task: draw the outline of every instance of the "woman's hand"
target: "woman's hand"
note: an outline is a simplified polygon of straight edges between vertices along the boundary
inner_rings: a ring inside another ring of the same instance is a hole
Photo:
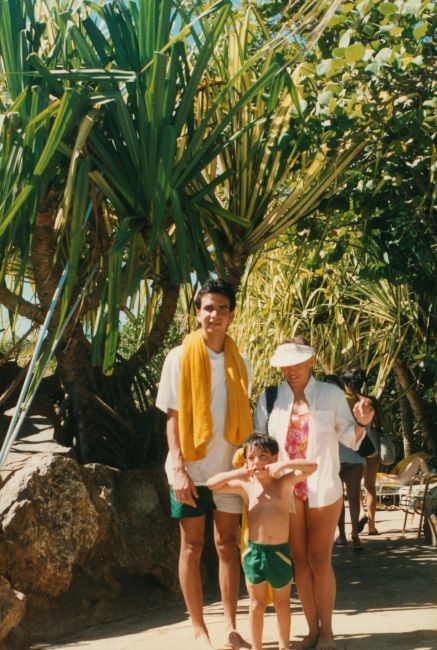
[[[372,402],[369,398],[360,395],[358,401],[354,404],[353,409],[353,415],[359,425],[367,426],[372,421],[375,415],[375,411],[373,407]]]

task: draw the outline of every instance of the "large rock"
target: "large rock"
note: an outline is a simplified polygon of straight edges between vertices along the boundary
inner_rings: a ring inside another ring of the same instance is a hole
[[[152,576],[164,586],[173,590],[177,587],[177,574],[178,536],[177,526],[169,518],[168,491],[162,470],[133,470],[122,472],[97,464],[81,467],[84,482],[91,495],[94,504],[99,514],[99,529],[98,538],[84,568],[91,575],[107,582],[125,578],[126,576],[139,577],[146,575]],[[167,553],[161,553],[164,546]]]
[[[162,469],[122,471],[98,464],[81,466],[73,459],[53,453],[34,454],[8,473],[6,482],[0,490],[0,575],[7,579],[13,589],[27,595],[26,615],[16,633],[24,633],[29,637],[42,639],[49,628],[54,635],[71,632],[76,620],[82,625],[99,623],[103,611],[116,611],[117,593],[124,602],[126,591],[134,593],[139,586],[145,598],[152,580],[173,591],[177,586],[178,527],[169,517],[168,490]]]
[[[11,587],[10,583],[4,578],[0,576],[0,642],[10,633],[10,631],[19,624],[23,617],[25,612],[25,597],[22,593],[14,591]]]
[[[71,584],[74,565],[83,565],[97,539],[99,530],[99,519],[97,510],[83,482],[79,466],[74,460],[48,453],[31,456],[23,467],[10,478],[0,492],[0,521],[2,536],[0,543],[0,574],[7,576],[14,588],[25,593],[37,593],[53,597],[67,591]]]

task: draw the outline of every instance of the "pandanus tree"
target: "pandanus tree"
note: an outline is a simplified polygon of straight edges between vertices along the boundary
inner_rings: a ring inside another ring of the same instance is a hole
[[[175,312],[179,288],[195,273],[200,281],[213,271],[226,274],[237,284],[249,255],[316,206],[327,189],[363,145],[349,134],[336,149],[328,145],[322,132],[310,147],[304,107],[305,87],[299,83],[305,52],[315,46],[328,18],[340,3],[300,3],[285,30],[272,37],[252,6],[233,10],[230,2],[184,4],[154,0],[130,2],[31,4],[22,0],[1,0],[0,33],[2,124],[0,144],[0,245],[1,255],[0,300],[13,317],[22,315],[40,327],[38,364],[34,367],[28,392],[31,396],[54,349],[64,395],[62,441],[74,446],[81,461],[98,460],[124,468],[142,462],[153,429],[150,406],[154,388],[142,372],[160,346]],[[142,311],[144,318],[143,339],[134,355],[126,361],[118,355],[121,313],[133,319]],[[299,121],[308,138],[297,138]]]

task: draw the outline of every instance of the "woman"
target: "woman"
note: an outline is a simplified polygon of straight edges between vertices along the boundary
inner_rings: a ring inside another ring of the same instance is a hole
[[[367,434],[375,448],[375,452],[366,457],[364,469],[364,485],[366,496],[366,515],[359,520],[358,532],[362,531],[367,523],[368,525],[368,535],[378,535],[375,518],[377,501],[376,490],[376,477],[380,464],[380,455],[379,451],[380,441],[379,431],[384,423],[382,411],[377,400],[372,397],[371,400],[376,414],[375,421],[372,426],[368,429]],[[366,377],[364,372],[360,367],[351,368],[342,373],[341,378],[350,408],[362,395],[360,392],[365,381]]]
[[[429,473],[430,469],[425,459],[420,456],[416,456],[410,461],[402,472],[398,473],[378,473],[378,477],[382,483],[386,484],[401,485],[407,485],[413,477],[420,473],[423,475]]]
[[[370,400],[362,398],[354,406],[352,415],[342,390],[330,384],[316,381],[311,374],[315,359],[315,351],[300,336],[279,344],[271,360],[271,365],[281,369],[285,381],[279,386],[277,397],[270,416],[267,412],[265,392],[261,396],[255,411],[254,426],[256,431],[269,433],[279,442],[280,458],[311,458],[319,465],[317,471],[304,482],[295,486],[295,512],[290,515],[290,543],[295,567],[298,592],[310,631],[302,642],[301,649],[331,650],[335,649],[332,631],[332,615],[335,597],[335,579],[331,562],[334,535],[342,505],[342,486],[339,474],[339,441],[349,447],[356,449],[365,433],[365,427],[372,420],[374,413]]]

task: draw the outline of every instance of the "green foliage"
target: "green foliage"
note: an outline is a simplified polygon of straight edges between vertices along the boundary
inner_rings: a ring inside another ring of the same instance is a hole
[[[172,323],[166,335],[162,345],[159,351],[145,366],[140,369],[139,374],[143,381],[145,389],[141,400],[136,394],[136,402],[139,410],[146,410],[154,404],[156,396],[156,390],[158,385],[163,363],[166,356],[171,349],[181,344],[183,338],[186,332],[183,323],[182,317],[179,314]],[[125,324],[121,330],[120,337],[120,343],[118,351],[121,357],[128,360],[134,355],[142,344],[147,335],[144,331],[146,324],[144,317],[140,316],[134,320]]]

